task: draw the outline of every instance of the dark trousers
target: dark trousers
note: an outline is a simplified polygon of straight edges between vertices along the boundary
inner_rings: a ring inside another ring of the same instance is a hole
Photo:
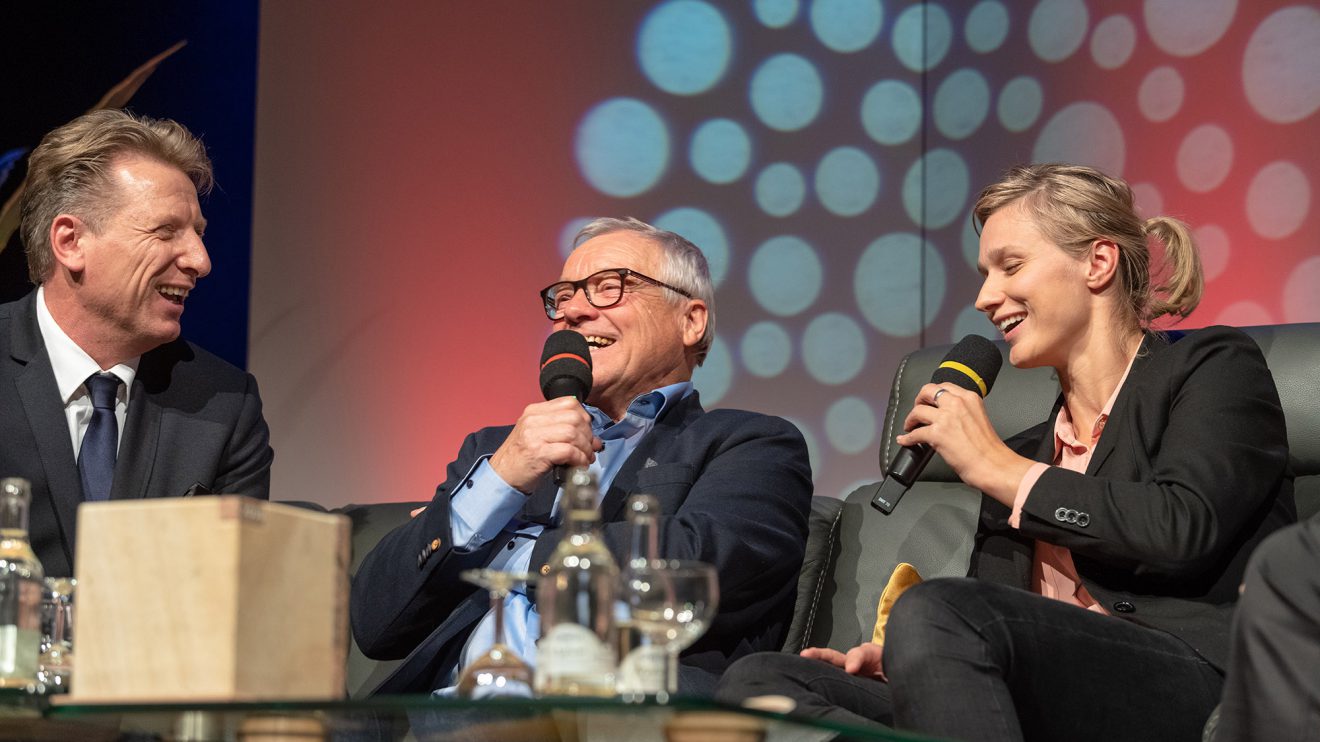
[[[1246,571],[1245,587],[1234,621],[1228,671],[1216,740],[1320,740],[1320,520],[1314,518],[1271,535],[1253,554]]]
[[[887,630],[883,664],[890,683],[849,675],[825,663],[789,655],[757,654],[739,661],[727,671],[717,690],[717,699],[734,703],[755,695],[785,695],[797,701],[797,713],[852,725],[883,725],[950,739],[975,740],[1141,740],[1196,742],[1223,688],[1221,673],[1181,641],[1169,634],[1001,585],[963,578],[933,580],[913,587],[896,603]]]

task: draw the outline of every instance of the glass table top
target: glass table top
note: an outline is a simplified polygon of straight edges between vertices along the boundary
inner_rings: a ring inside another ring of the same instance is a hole
[[[496,740],[500,742],[700,742],[726,740],[733,742],[790,742],[831,739],[838,734],[850,740],[918,741],[926,738],[888,730],[861,728],[764,711],[725,706],[706,699],[678,698],[662,703],[653,698],[632,702],[616,699],[563,698],[462,700],[415,696],[394,696],[361,700],[128,703],[83,703],[66,696],[49,697],[0,692],[0,738],[43,740],[171,740],[199,742],[203,740],[301,740],[305,741],[414,740],[421,742]]]

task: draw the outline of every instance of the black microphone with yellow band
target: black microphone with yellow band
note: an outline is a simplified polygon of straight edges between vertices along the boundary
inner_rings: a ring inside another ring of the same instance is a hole
[[[952,348],[932,375],[931,383],[949,383],[975,392],[984,397],[988,394],[1002,365],[1002,354],[992,342],[979,335],[967,335]],[[886,514],[890,514],[899,500],[917,479],[935,452],[928,445],[920,444],[912,447],[902,447],[886,472],[885,478],[872,501],[871,505]],[[880,465],[884,467],[882,448]]]

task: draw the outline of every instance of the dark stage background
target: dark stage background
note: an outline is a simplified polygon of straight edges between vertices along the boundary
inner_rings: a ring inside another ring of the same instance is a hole
[[[214,163],[217,186],[203,205],[209,223],[206,242],[213,261],[213,271],[189,297],[184,335],[242,367],[247,363],[252,201],[252,157],[254,136],[258,6],[256,0],[217,2],[151,0],[108,2],[63,2],[0,2],[0,6],[0,160],[26,155],[48,131],[93,107],[102,96],[139,66],[181,40],[189,43],[161,64],[127,106],[144,115],[176,119],[203,138]],[[0,302],[16,298],[31,290],[21,244],[16,234],[0,253]],[[8,199],[25,172],[25,158],[5,177],[0,176],[0,204]]]

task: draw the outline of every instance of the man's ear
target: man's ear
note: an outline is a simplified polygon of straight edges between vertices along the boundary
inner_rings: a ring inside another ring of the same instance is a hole
[[[88,232],[86,224],[78,217],[68,214],[60,214],[52,220],[49,235],[49,240],[54,259],[70,273],[81,273],[85,267],[85,257],[81,238]]]
[[[706,303],[699,299],[689,299],[686,303],[686,307],[680,320],[681,324],[680,328],[684,346],[690,348],[698,344],[705,333],[708,321],[708,309]]]
[[[1120,248],[1114,241],[1099,239],[1092,242],[1087,258],[1086,273],[1087,286],[1094,291],[1102,291],[1113,284],[1118,268],[1120,253]]]

